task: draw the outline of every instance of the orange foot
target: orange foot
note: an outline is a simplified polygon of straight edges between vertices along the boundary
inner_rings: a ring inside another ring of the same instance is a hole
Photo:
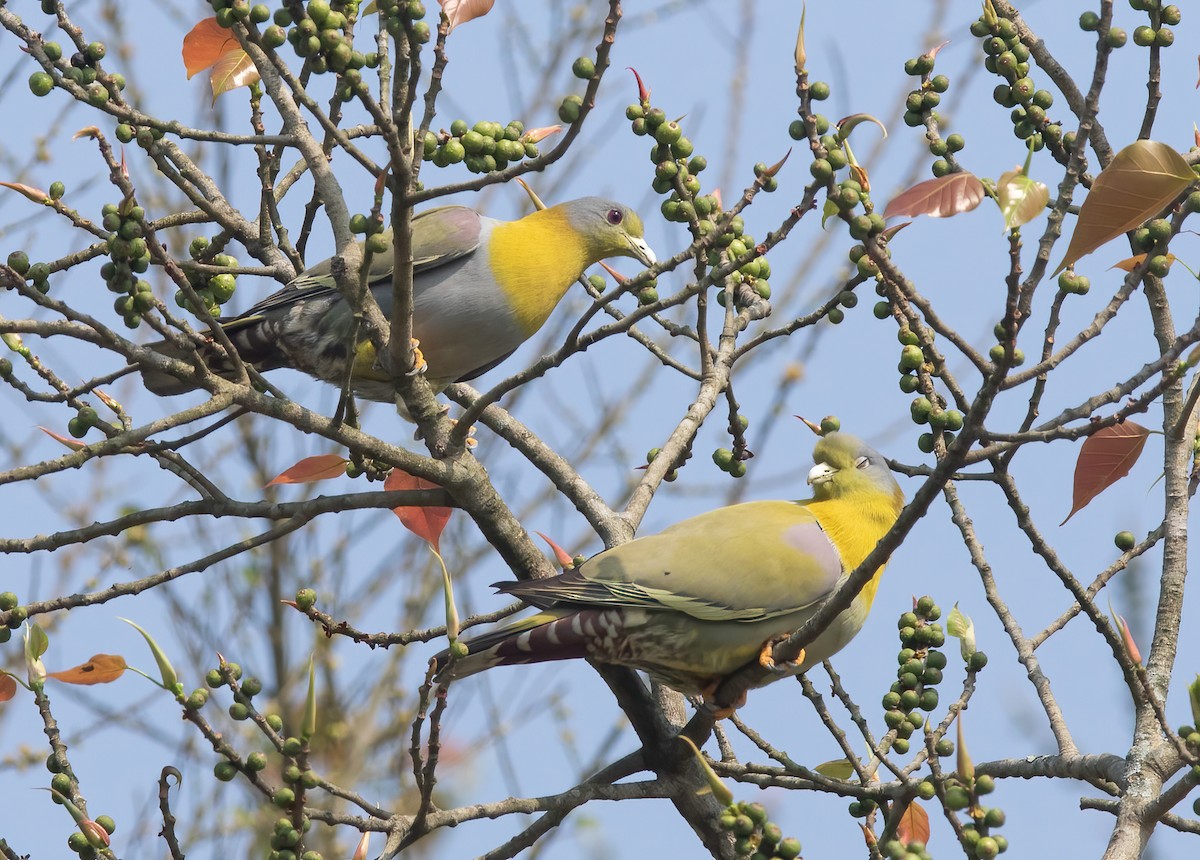
[[[714,699],[717,689],[724,680],[724,677],[718,677],[711,680],[701,691],[701,696],[703,700],[703,706],[713,714],[714,719],[718,720],[730,718],[736,710],[744,706],[747,700],[747,691],[742,691],[735,702],[730,705],[722,707],[717,706]]]
[[[767,640],[763,645],[758,658],[759,665],[771,673],[783,675],[793,673],[803,663],[806,652],[802,649],[795,659],[786,663],[781,666],[776,663],[773,656],[773,650],[775,645],[787,639],[790,634],[781,634]]]
[[[413,368],[410,372],[410,376],[424,373],[427,368],[427,364],[419,347],[419,340],[414,337],[411,340],[411,345],[413,364]]]
[[[473,425],[468,428],[465,441],[465,444],[468,450],[474,449],[479,443],[475,437],[476,431],[476,427]],[[459,420],[455,419],[450,419],[452,423],[457,424]]]

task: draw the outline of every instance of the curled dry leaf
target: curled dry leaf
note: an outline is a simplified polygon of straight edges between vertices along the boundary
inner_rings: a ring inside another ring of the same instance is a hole
[[[345,458],[335,454],[326,454],[304,458],[268,482],[266,486],[317,481],[346,475],[345,468],[351,462]]]
[[[1118,424],[1103,428],[1090,436],[1084,441],[1076,465],[1074,480],[1072,509],[1060,525],[1065,524],[1070,518],[1104,490],[1128,473],[1140,455],[1150,431],[1146,428],[1128,420]]]
[[[969,172],[962,171],[922,182],[902,192],[887,205],[884,218],[904,215],[909,216],[928,215],[932,217],[948,217],[975,209],[987,194],[980,180]]]
[[[1127,272],[1131,272],[1137,267],[1143,264],[1147,258],[1147,254],[1143,253],[1122,260],[1114,264],[1110,269],[1119,269]],[[1165,257],[1173,264],[1176,259],[1175,255],[1168,253]]]
[[[1077,224],[1071,237],[1065,257],[1053,274],[1057,274],[1070,265],[1112,239],[1140,225],[1147,219],[1157,214],[1197,178],[1190,166],[1175,149],[1164,143],[1140,139],[1121,150],[1095,179],[1088,195],[1081,206]]]
[[[92,656],[88,661],[72,668],[56,672],[47,673],[47,677],[66,683],[78,685],[90,685],[108,683],[114,681],[122,675],[126,668],[126,663],[123,657],[119,655],[99,654]]]
[[[837,136],[840,141],[846,141],[854,129],[865,122],[874,124],[879,127],[885,140],[888,135],[885,125],[878,118],[866,113],[857,113],[843,118],[837,122],[836,126],[838,131]]]

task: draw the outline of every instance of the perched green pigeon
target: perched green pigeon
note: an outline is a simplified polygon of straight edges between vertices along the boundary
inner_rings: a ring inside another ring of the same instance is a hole
[[[896,520],[904,504],[903,494],[881,455],[853,436],[834,432],[817,441],[809,476],[814,498],[800,501],[756,501],[720,508],[683,521],[660,532],[599,553],[575,569],[551,578],[496,584],[500,591],[515,595],[544,611],[466,642],[468,655],[451,659],[447,650],[436,657],[441,681],[461,678],[495,666],[582,657],[640,669],[683,693],[701,693],[758,656],[773,638],[801,627],[872,550]],[[807,649],[803,659],[787,671],[801,673],[843,648],[862,628],[876,591],[882,565],[854,600]]]
[[[570,286],[590,266],[606,257],[629,256],[648,266],[655,262],[638,215],[626,206],[598,197],[586,197],[541,210],[513,222],[494,220],[464,206],[439,207],[415,214],[412,220],[414,272],[413,333],[427,365],[426,375],[436,393],[455,381],[471,380],[497,365],[542,327]],[[308,269],[288,285],[239,316],[218,321],[243,360],[263,372],[288,366],[340,387],[343,383],[351,350],[355,353],[350,387],[366,399],[393,403],[396,393],[388,374],[379,366],[370,343],[361,334],[354,344],[354,314],[334,285],[329,259]],[[392,254],[374,254],[369,274],[370,287],[385,316],[392,305]],[[149,367],[142,371],[147,389],[158,395],[178,394],[197,387],[196,383]],[[201,352],[208,369],[222,376],[232,373],[215,349]],[[153,348],[178,359],[192,356],[163,341]]]

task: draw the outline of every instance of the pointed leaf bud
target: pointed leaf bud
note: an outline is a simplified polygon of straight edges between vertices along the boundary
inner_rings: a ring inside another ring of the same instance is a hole
[[[48,647],[48,637],[44,630],[36,623],[27,621],[24,639],[24,649],[29,687],[37,691],[43,687],[46,676],[46,670],[41,660],[41,656],[45,653]]]
[[[963,717],[960,711],[957,721],[956,770],[960,779],[970,788],[974,781],[974,766],[967,749],[963,729]]]
[[[651,93],[650,88],[645,85],[639,73],[631,67],[627,67],[634,75],[636,79],[638,87],[639,102],[644,105],[649,104]]]
[[[805,39],[806,4],[803,4],[800,25],[799,25],[795,49],[795,69],[798,75],[805,73],[807,60]]]
[[[151,636],[139,625],[127,619],[122,618],[121,620],[130,625],[142,635],[151,650],[160,672],[161,684],[167,691],[174,693],[178,699],[183,693],[183,688],[174,669],[166,655]]]
[[[724,784],[701,753],[695,743],[688,737],[680,735],[680,737],[691,749],[708,782],[708,789],[722,806],[729,806],[733,801],[733,794]]]
[[[303,720],[301,730],[301,739],[306,742],[315,734],[317,717],[316,712],[315,673],[315,656],[310,656],[308,687]]]

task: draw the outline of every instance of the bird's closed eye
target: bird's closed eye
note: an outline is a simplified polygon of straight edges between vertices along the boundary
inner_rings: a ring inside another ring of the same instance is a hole
[[[855,467],[858,469],[865,469],[869,464],[869,457],[863,456],[858,458],[855,462]]]

